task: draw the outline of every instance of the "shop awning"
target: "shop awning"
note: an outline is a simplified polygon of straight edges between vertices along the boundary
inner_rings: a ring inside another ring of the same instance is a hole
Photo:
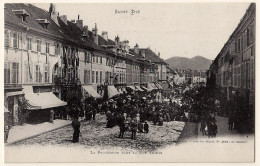
[[[154,89],[158,89],[158,87],[153,83],[151,83],[151,85]]]
[[[108,97],[111,98],[115,96],[120,94],[114,86],[108,86]]]
[[[159,83],[155,83],[156,85],[159,89],[163,89]]]
[[[120,94],[124,94],[123,93],[121,89],[118,89],[118,91]]]
[[[147,83],[147,89],[151,90],[150,91],[154,90],[154,89],[150,83]]]
[[[136,90],[134,86],[126,86],[129,88],[135,91]]]
[[[94,87],[90,85],[86,85],[81,87],[91,96],[95,98],[102,98],[102,96],[96,92],[97,91],[93,88]]]
[[[138,91],[145,91],[139,87],[141,86],[135,86]]]
[[[27,102],[26,105],[28,110],[45,109],[50,108],[64,106],[68,103],[61,100],[57,97],[51,92],[49,93],[25,93],[25,98]]]
[[[10,111],[5,107],[4,106],[4,111],[5,113],[9,113]]]
[[[143,86],[140,87],[147,91],[151,91],[151,90]]]
[[[10,92],[6,93],[6,97],[8,97],[13,96],[24,95],[24,92],[22,91],[17,91],[15,92]]]

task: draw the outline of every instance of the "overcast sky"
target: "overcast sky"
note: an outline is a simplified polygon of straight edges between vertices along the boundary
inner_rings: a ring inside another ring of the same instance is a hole
[[[67,15],[68,20],[75,19],[80,15],[80,19],[83,19],[83,24],[88,25],[90,30],[93,28],[95,23],[97,22],[98,32],[101,36],[102,31],[107,31],[109,38],[114,40],[115,36],[119,34],[120,40],[129,40],[131,48],[138,42],[140,48],[145,48],[149,47],[154,51],[160,52],[162,58],[166,59],[175,56],[193,57],[199,55],[203,56],[210,59],[214,59],[220,51],[224,44],[236,27],[249,5],[249,3],[182,3],[152,4],[85,4],[87,3],[66,4],[56,3],[56,9],[60,15]],[[39,7],[48,10],[50,4],[33,4]],[[115,14],[115,10],[121,11],[125,9],[128,13]],[[131,9],[140,12],[133,15],[129,14]]]

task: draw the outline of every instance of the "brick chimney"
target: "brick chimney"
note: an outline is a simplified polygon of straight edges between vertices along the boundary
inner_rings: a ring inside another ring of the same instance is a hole
[[[83,29],[83,36],[88,37],[88,26],[84,26]]]
[[[98,45],[98,37],[97,30],[98,32],[97,25],[95,22],[95,28],[92,28],[92,33],[94,38],[94,42]]]
[[[60,19],[67,25],[67,15],[63,15],[59,17],[61,18]]]
[[[83,31],[83,20],[78,19],[81,18],[80,17],[80,15],[78,15],[78,18],[76,21],[76,25],[79,29]]]
[[[102,36],[107,42],[108,40],[108,32],[104,31],[102,31]]]
[[[59,26],[58,19],[58,15],[56,11],[56,5],[55,5],[52,3],[51,2],[49,9],[49,14],[52,20]]]
[[[134,47],[134,52],[137,54],[139,54],[139,45],[137,43]]]

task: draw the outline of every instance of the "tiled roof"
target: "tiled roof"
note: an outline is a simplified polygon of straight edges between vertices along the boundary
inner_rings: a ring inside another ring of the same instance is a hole
[[[60,37],[64,37],[64,35],[58,31],[59,28],[50,17],[47,11],[44,10],[34,6],[30,4],[26,5],[22,3],[7,3],[6,2],[4,12],[5,10],[4,16],[5,21],[11,23],[28,27],[34,29],[36,29],[43,32],[43,33],[47,33],[52,35]],[[22,9],[26,10],[29,14],[30,16],[27,17],[26,20],[27,21],[23,21],[15,15],[12,11],[13,10],[20,10]],[[47,19],[50,23],[48,29],[44,29],[36,20],[37,19]]]
[[[145,51],[145,59],[151,60],[152,63],[163,63],[167,64],[164,60],[155,54],[151,49],[147,48],[143,49],[145,48],[141,48],[139,49],[139,53],[141,56],[141,52],[144,51]],[[131,49],[132,51],[134,50],[132,49]]]
[[[5,21],[8,22],[28,27],[42,32],[47,34],[62,38],[64,42],[76,44],[78,46],[85,47],[97,50],[108,52],[107,50],[96,44],[95,44],[93,39],[92,32],[88,31],[88,36],[90,37],[83,37],[83,32],[73,23],[69,21],[67,21],[67,26],[58,16],[58,21],[59,25],[56,24],[50,17],[49,13],[46,11],[35,6],[30,4],[14,3],[6,3],[5,6]],[[23,21],[15,15],[12,11],[13,10],[20,10],[23,9],[27,11],[28,12],[30,16],[26,17],[26,21]],[[47,19],[50,23],[47,29],[43,28],[36,20],[37,19]]]

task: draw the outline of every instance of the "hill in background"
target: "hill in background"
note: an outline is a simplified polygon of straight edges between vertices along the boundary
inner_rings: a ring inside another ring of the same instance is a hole
[[[170,68],[173,69],[186,70],[184,69],[199,70],[208,70],[212,62],[212,60],[206,58],[201,56],[196,56],[192,58],[180,57],[176,56],[165,60],[166,63],[168,63]]]

